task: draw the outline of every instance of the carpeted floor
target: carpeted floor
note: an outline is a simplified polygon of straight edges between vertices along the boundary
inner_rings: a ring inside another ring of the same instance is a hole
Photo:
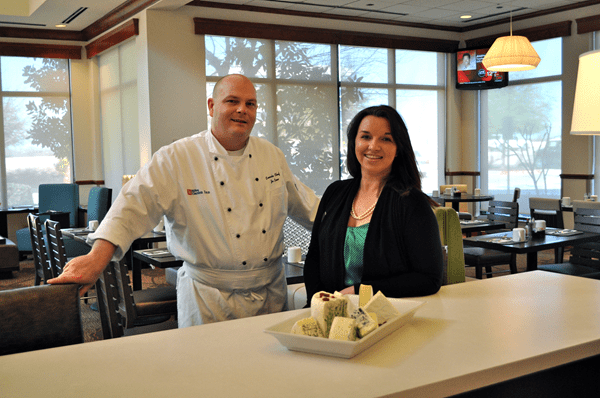
[[[34,286],[35,276],[33,261],[22,261],[20,264],[21,270],[18,272],[13,272],[9,275],[5,274],[0,274],[0,290],[7,290],[21,287]],[[102,334],[99,313],[89,307],[95,302],[95,298],[81,302],[81,311],[85,342],[93,341],[102,339]],[[163,269],[143,269],[142,274],[142,285],[144,289],[167,285]],[[173,319],[153,327],[147,326],[140,328],[139,332],[167,329],[177,327],[176,321]],[[89,296],[94,296],[96,292],[92,291]]]

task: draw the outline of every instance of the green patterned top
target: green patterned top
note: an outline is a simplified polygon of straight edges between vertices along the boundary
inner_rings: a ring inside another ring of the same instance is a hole
[[[348,227],[346,231],[344,250],[345,277],[344,281],[347,286],[355,285],[360,283],[362,279],[363,267],[363,260],[364,246],[369,224],[369,223],[356,227]]]

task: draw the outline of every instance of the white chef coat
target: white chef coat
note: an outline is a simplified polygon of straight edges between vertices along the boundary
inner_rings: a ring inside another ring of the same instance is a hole
[[[318,199],[312,190],[298,180],[292,173],[281,150],[264,139],[251,137],[241,156],[231,156],[208,130],[190,137],[184,138],[158,150],[149,162],[124,187],[95,233],[89,236],[89,242],[102,238],[118,246],[113,260],[121,259],[134,240],[148,232],[164,217],[168,251],[185,262],[178,274],[178,321],[180,327],[286,310],[286,282],[282,263],[283,245],[283,225],[288,215],[306,227],[311,229],[318,205]]]

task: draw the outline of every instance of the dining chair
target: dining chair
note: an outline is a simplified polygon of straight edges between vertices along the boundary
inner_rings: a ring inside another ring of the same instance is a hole
[[[45,227],[47,246],[47,253],[50,266],[53,275],[58,276],[63,272],[65,266],[69,260],[66,253],[65,242],[61,230],[60,223],[52,220],[46,220]],[[90,295],[88,290],[81,299],[87,304],[89,299],[93,299],[96,297]],[[97,308],[93,303],[91,309],[95,311]]]
[[[39,205],[38,210],[40,214],[50,211],[69,212],[69,225],[63,225],[63,228],[68,228],[77,225],[77,221],[79,204],[79,188],[77,184],[41,184],[38,189],[39,201]],[[32,253],[33,249],[30,241],[28,229],[24,228],[16,231],[17,243],[19,251],[19,256],[20,260],[24,259],[26,255]],[[44,222],[49,216],[40,216]]]
[[[582,208],[595,209],[600,208],[600,202],[591,201],[587,200],[573,200],[572,203],[574,213],[577,209]]]
[[[0,291],[0,318],[2,322],[2,331],[0,341],[0,355],[4,355],[56,347],[80,343],[84,343],[83,330],[80,311],[79,284],[66,284],[64,285],[46,285],[29,287]]]
[[[50,220],[46,220],[44,224],[46,233],[47,243],[47,252],[51,270],[53,275],[58,276],[61,274],[67,262],[67,258],[59,222]]]
[[[106,339],[108,335],[113,338],[124,336],[128,330],[143,326],[161,323],[169,320],[172,316],[177,314],[177,307],[176,288],[172,286],[164,286],[133,291],[126,265],[123,261],[111,261],[101,277],[97,286],[100,311],[107,311],[100,316],[104,316],[103,326],[107,331],[104,338]],[[134,330],[129,334],[135,334]],[[109,324],[104,325],[104,321]]]
[[[37,215],[30,213],[27,218],[29,233],[30,231],[30,243],[32,248],[35,273],[34,285],[40,285],[42,281],[45,283],[55,275],[52,272],[47,254],[47,250],[42,231],[40,219]]]
[[[533,197],[529,197],[529,205],[531,218],[538,220],[545,220],[547,228],[548,227],[564,229],[563,213],[560,199],[547,198]],[[555,262],[560,263],[563,261],[564,249],[565,248],[561,247],[555,249]]]
[[[541,270],[576,276],[582,276],[596,279],[600,279],[600,242],[589,242],[578,245],[575,245],[571,250],[571,256],[568,261],[554,264],[548,264],[538,265],[538,269]],[[600,206],[591,207],[588,203],[595,203],[593,202],[583,202],[583,207],[574,205],[574,229],[579,231],[600,233]]]
[[[517,202],[520,197],[521,190],[518,187],[514,189],[513,196],[513,202]]]
[[[505,270],[497,271],[492,271],[493,266],[508,264],[510,273],[512,274],[517,273],[516,254],[507,253],[497,250],[466,246],[468,247],[464,247],[465,267],[475,267],[476,275],[477,279],[483,279],[483,268],[485,268],[485,274],[487,278],[492,277],[493,273],[509,272]],[[518,211],[519,207],[518,202],[494,201],[489,201],[487,219],[491,221],[505,222],[507,230],[511,230],[518,225]]]
[[[92,187],[88,195],[87,214],[87,220],[97,220],[99,224],[100,224],[106,215],[110,207],[112,198],[112,189],[105,187]],[[68,258],[71,258],[87,254],[91,250],[90,246],[86,244],[64,236],[63,240],[65,247],[65,251]]]
[[[441,243],[445,250],[445,256],[443,277],[442,284],[445,285],[463,282],[465,281],[465,262],[464,258],[461,225],[457,213],[453,208],[442,207],[438,207],[434,209],[439,228]]]

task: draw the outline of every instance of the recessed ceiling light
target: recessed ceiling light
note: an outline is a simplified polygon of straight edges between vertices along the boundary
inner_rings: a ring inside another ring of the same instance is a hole
[[[58,24],[54,26],[57,28],[64,28],[68,25],[64,24]]]
[[[462,19],[469,19],[473,17],[470,15],[463,15],[459,17]]]

